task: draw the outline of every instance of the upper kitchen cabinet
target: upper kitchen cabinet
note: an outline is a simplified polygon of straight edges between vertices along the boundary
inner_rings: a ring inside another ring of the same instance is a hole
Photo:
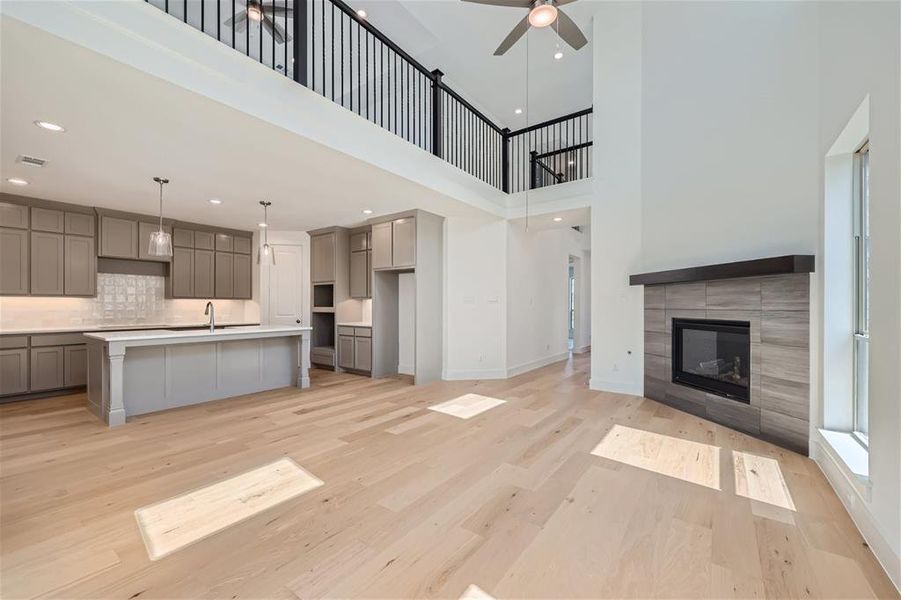
[[[0,227],[23,229],[28,229],[29,219],[29,211],[27,205],[7,202],[0,202]]]
[[[223,252],[217,251],[215,254],[215,298],[234,298],[234,254],[229,252]]]
[[[313,283],[323,283],[334,282],[336,278],[337,231],[328,231],[327,232],[311,234],[311,278]]]
[[[399,269],[414,268],[416,264],[416,243],[417,233],[415,216],[396,218],[394,220],[373,224],[371,237],[372,251],[372,269]]]
[[[29,291],[29,231],[22,229],[16,229],[4,227],[0,227],[0,295],[27,295]]]
[[[169,293],[173,298],[226,299],[250,299],[252,295],[252,266],[250,252],[252,244],[252,234],[243,231],[219,229],[187,223],[176,223],[173,228],[174,253],[170,269]]]
[[[3,194],[0,208],[0,295],[67,296],[92,296],[96,294],[96,273],[95,216],[93,208]]]
[[[109,258],[138,259],[139,255],[138,249],[139,243],[139,225],[138,220],[100,213],[99,220],[100,237],[99,256]]]
[[[351,298],[362,299],[371,298],[371,263],[370,230],[352,232],[350,236],[350,260],[349,275],[350,279],[349,292]]]
[[[241,299],[251,299],[252,295],[252,264],[250,254],[246,254],[234,253],[234,283],[233,292],[234,298]],[[245,238],[235,238],[236,243],[240,239]]]

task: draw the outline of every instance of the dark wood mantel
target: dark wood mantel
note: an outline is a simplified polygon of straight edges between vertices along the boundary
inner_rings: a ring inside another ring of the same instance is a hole
[[[630,285],[649,285],[673,283],[774,275],[796,273],[809,273],[814,271],[815,261],[814,255],[787,255],[782,256],[718,264],[639,274],[630,275]]]

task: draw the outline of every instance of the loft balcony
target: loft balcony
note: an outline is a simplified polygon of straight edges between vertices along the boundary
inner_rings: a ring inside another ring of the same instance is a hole
[[[440,67],[427,68],[342,0],[270,0],[262,3],[237,0],[145,0],[145,2],[318,94],[503,192],[512,194],[592,177],[592,108],[588,108],[516,130],[501,127],[445,82]]]

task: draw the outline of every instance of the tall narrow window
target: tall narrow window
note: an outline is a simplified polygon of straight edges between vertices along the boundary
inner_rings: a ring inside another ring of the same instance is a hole
[[[854,434],[864,446],[868,446],[868,400],[869,292],[870,273],[869,266],[869,147],[867,142],[855,155],[855,188],[853,208],[854,214],[855,290],[855,329],[853,333],[854,343]]]

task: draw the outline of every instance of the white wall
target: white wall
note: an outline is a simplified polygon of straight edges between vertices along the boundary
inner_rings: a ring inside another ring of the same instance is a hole
[[[817,118],[817,65],[816,2],[652,2],[644,6],[642,52],[642,268],[647,271],[796,253],[813,254],[816,248],[818,187]]]
[[[507,374],[515,374],[565,358],[568,353],[568,265],[570,256],[583,257],[586,248],[583,235],[568,227],[526,231],[524,221],[507,222]],[[582,273],[580,278],[589,279],[588,273]],[[580,259],[580,267],[586,263]]]
[[[602,4],[595,15],[593,24],[594,54],[594,197],[591,207],[591,239],[592,247],[591,278],[592,326],[591,388],[640,395],[642,391],[643,353],[642,313],[643,303],[642,289],[628,285],[628,275],[639,271],[642,243],[641,220],[641,85],[642,3],[612,2]]]
[[[445,221],[445,326],[444,379],[479,379],[504,377],[506,370],[506,308],[507,300],[506,277],[506,224],[504,220],[486,216],[482,218],[450,218]]]
[[[819,5],[819,137],[818,157],[823,171],[826,155],[852,115],[869,94],[871,250],[871,322],[869,398],[869,480],[862,485],[847,473],[836,456],[817,434],[811,453],[822,467],[871,547],[897,585],[901,589],[901,409],[899,401],[901,384],[901,273],[901,180],[898,175],[901,162],[901,102],[899,98],[899,74],[901,70],[899,24],[901,13],[898,3],[825,2]],[[820,367],[820,394],[814,398],[814,417],[822,418],[823,389],[831,384],[828,365]],[[832,166],[844,159],[835,156],[829,160]],[[827,253],[824,236],[820,241],[822,251]],[[817,291],[822,301],[826,290],[821,287]],[[825,226],[825,213],[819,216]]]

